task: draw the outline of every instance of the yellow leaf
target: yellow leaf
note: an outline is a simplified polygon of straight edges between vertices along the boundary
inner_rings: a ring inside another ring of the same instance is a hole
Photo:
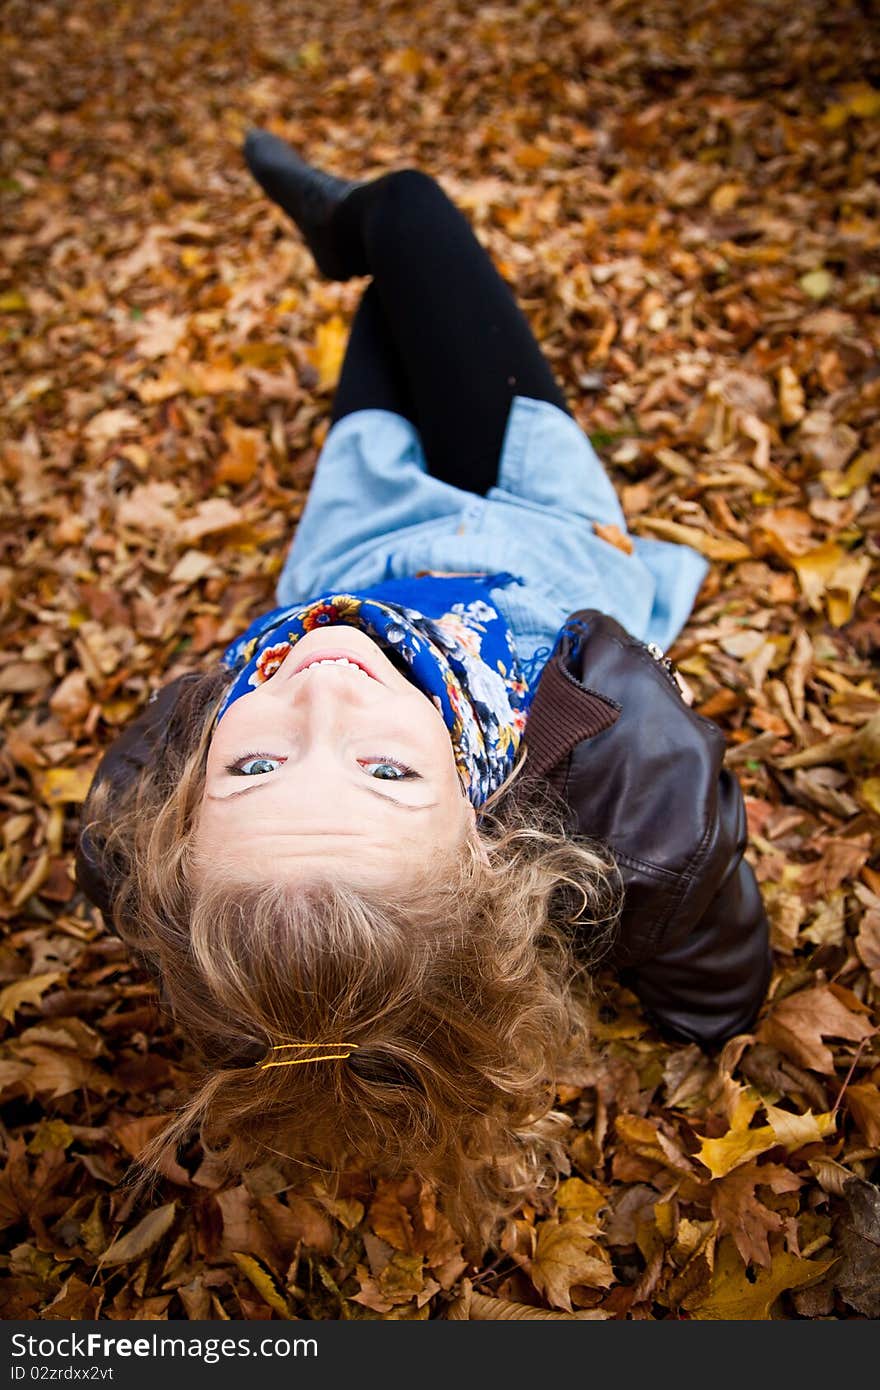
[[[271,1276],[255,1258],[239,1252],[232,1252],[233,1258],[246,1277],[267,1304],[285,1320],[291,1320],[292,1316],[287,1302],[280,1292]]]
[[[811,1261],[784,1251],[775,1253],[768,1268],[758,1268],[753,1283],[746,1277],[746,1270],[737,1253],[732,1238],[726,1237],[720,1243],[708,1295],[698,1307],[690,1309],[690,1316],[697,1320],[770,1320],[772,1306],[784,1291],[802,1288],[818,1281],[835,1262],[837,1257]]]
[[[761,1099],[758,1093],[749,1088],[740,1087],[733,1094],[728,1114],[731,1129],[745,1131],[761,1104]]]
[[[866,84],[860,86],[852,92],[847,101],[847,108],[853,114],[861,118],[871,118],[880,115],[880,90]]]
[[[827,108],[820,119],[823,127],[830,131],[839,130],[847,121],[850,114],[846,105],[841,103],[835,103]]]
[[[833,278],[828,271],[822,268],[818,268],[800,277],[798,282],[801,288],[813,299],[820,300],[826,297],[831,292],[834,283]]]
[[[710,206],[714,212],[721,213],[729,211],[735,207],[746,190],[743,184],[735,182],[726,182],[718,186],[711,195]]]
[[[646,530],[664,539],[690,546],[710,559],[733,562],[750,559],[751,551],[747,546],[738,540],[714,537],[695,527],[657,518],[639,518],[637,525],[637,530]]]
[[[563,1221],[545,1220],[538,1228],[536,1251],[530,1265],[531,1276],[535,1286],[553,1306],[572,1312],[570,1290],[575,1285],[581,1284],[591,1288],[608,1288],[615,1280],[609,1261],[592,1237],[593,1233],[589,1225],[581,1219]]]
[[[37,1003],[51,986],[65,977],[61,972],[53,971],[27,977],[21,980],[16,981],[0,990],[0,1017],[8,1021],[12,1021],[18,1008],[25,1003]]]
[[[829,495],[837,499],[849,497],[854,490],[867,484],[875,473],[880,474],[880,448],[874,448],[857,455],[842,474],[832,470],[823,470],[820,474],[821,481]]]
[[[867,555],[857,556],[850,554],[836,568],[827,585],[827,606],[829,619],[833,626],[841,627],[850,621],[856,600],[871,570],[871,560]]]
[[[701,1147],[696,1156],[712,1173],[713,1178],[722,1177],[736,1167],[772,1147],[778,1142],[773,1129],[769,1125],[755,1129],[733,1129],[720,1138],[702,1140]]]
[[[625,1114],[616,1116],[615,1127],[618,1136],[624,1144],[640,1157],[661,1164],[665,1167],[683,1171],[692,1171],[685,1156],[654,1122],[644,1117]]]
[[[73,768],[52,768],[38,776],[38,790],[41,800],[50,805],[63,804],[80,804],[85,801],[92,782],[96,763],[92,761]]]
[[[247,365],[262,368],[274,366],[286,360],[288,356],[288,350],[282,342],[250,342],[236,347],[235,354],[238,360]],[[285,312],[283,305],[287,305],[289,309],[295,307],[297,300],[295,293],[285,297],[278,307],[280,312]]]
[[[861,797],[875,814],[880,815],[880,776],[866,779],[859,784],[858,792]]]
[[[302,45],[298,51],[298,57],[301,64],[308,69],[313,69],[321,65],[323,61],[323,51],[321,42],[317,40],[310,40]]]
[[[53,1148],[66,1149],[73,1141],[74,1135],[68,1124],[63,1119],[55,1118],[41,1121],[33,1137],[27,1145],[28,1152],[38,1155]]]
[[[391,52],[382,63],[382,73],[393,76],[418,76],[424,64],[424,58],[418,49],[408,47]]]
[[[0,313],[11,313],[29,310],[28,302],[24,295],[18,290],[10,290],[0,294]]]
[[[780,412],[783,423],[790,425],[799,422],[805,414],[805,400],[804,391],[798,378],[790,366],[784,364],[780,369],[778,375],[778,388]]]
[[[338,381],[347,342],[347,329],[340,315],[333,315],[329,320],[317,327],[316,342],[309,355],[312,363],[318,371],[319,377],[316,389],[320,391],[328,391],[333,389]]]
[[[811,608],[819,612],[821,599],[830,580],[847,554],[840,546],[832,542],[826,542],[802,555],[792,557],[791,563],[797,574],[804,597]]]
[[[768,1103],[765,1107],[770,1125],[778,1142],[784,1145],[786,1149],[790,1153],[809,1143],[819,1142],[829,1135],[835,1133],[836,1125],[834,1114],[830,1112],[815,1114],[810,1110],[800,1115],[787,1112]]]
[[[557,1195],[557,1205],[562,1211],[591,1225],[596,1222],[599,1211],[608,1206],[608,1198],[596,1187],[578,1178],[566,1179],[560,1186]]]
[[[419,1296],[425,1285],[424,1264],[423,1256],[419,1254],[409,1254],[396,1249],[378,1277],[378,1284],[382,1295],[392,1304],[406,1302]]]

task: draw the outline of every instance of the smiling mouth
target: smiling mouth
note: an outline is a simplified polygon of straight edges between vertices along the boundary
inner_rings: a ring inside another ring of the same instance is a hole
[[[292,679],[311,667],[316,665],[329,664],[352,668],[374,681],[378,680],[364,664],[345,653],[330,651],[324,651],[307,658],[295,667],[291,675]]]

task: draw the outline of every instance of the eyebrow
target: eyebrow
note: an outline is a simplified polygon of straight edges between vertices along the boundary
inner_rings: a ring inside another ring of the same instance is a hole
[[[390,802],[397,806],[410,811],[417,811],[431,808],[439,804],[438,800],[423,804],[416,804],[401,800],[396,797],[380,792],[376,789],[367,786],[363,786],[356,789],[377,797],[384,802]],[[224,796],[218,796],[210,793],[206,794],[208,799],[223,802],[230,801],[254,793],[270,783],[264,782],[248,786]]]

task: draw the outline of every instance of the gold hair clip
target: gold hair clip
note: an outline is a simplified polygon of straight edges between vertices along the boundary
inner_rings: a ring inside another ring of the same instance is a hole
[[[260,1069],[279,1066],[292,1065],[329,1060],[346,1060],[350,1055],[351,1051],[357,1049],[357,1044],[343,1042],[321,1043],[304,1043],[300,1042],[276,1045],[272,1047],[272,1051],[295,1049],[304,1049],[326,1047],[338,1049],[334,1052],[264,1062],[260,1065]]]

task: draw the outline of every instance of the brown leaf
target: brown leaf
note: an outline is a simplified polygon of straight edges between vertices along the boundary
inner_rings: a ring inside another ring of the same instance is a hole
[[[880,1318],[880,1283],[877,1278],[880,1267],[880,1187],[855,1178],[845,1184],[843,1194],[848,1210],[836,1227],[836,1233],[842,1258],[833,1276],[834,1284],[847,1303],[865,1316],[872,1319]]]
[[[129,1263],[140,1258],[151,1250],[171,1228],[174,1222],[176,1213],[177,1202],[172,1202],[150,1212],[128,1232],[118,1240],[114,1241],[100,1257],[100,1266],[114,1266]]]
[[[512,1321],[527,1320],[531,1321],[562,1320],[605,1320],[609,1315],[600,1310],[581,1310],[569,1312],[559,1312],[484,1295],[476,1291],[472,1291],[464,1314],[450,1312],[449,1317],[463,1316],[471,1320]]]
[[[593,1228],[580,1218],[565,1221],[547,1220],[539,1225],[535,1255],[529,1263],[529,1271],[536,1288],[555,1307],[572,1313],[571,1290],[574,1285],[584,1285],[591,1288],[608,1288],[614,1281],[613,1271],[606,1255],[593,1238]]]
[[[769,1186],[774,1193],[794,1192],[802,1185],[802,1179],[780,1164],[760,1164],[751,1160],[712,1183],[710,1190],[712,1209],[722,1234],[731,1234],[741,1258],[746,1263],[752,1262],[769,1267],[771,1259],[767,1235],[780,1231],[783,1225],[782,1217],[759,1200],[755,1191],[759,1185]]]
[[[315,1203],[289,1192],[284,1203],[274,1196],[259,1197],[254,1204],[260,1217],[282,1251],[290,1251],[299,1240],[307,1248],[328,1256],[336,1244],[336,1234],[333,1225]]]
[[[844,1098],[856,1124],[869,1146],[880,1148],[880,1090],[877,1085],[868,1082],[849,1084],[844,1094]]]
[[[718,538],[693,526],[686,525],[658,518],[642,517],[633,521],[633,529],[639,532],[646,531],[662,539],[690,546],[710,559],[719,561],[734,562],[751,559],[751,550],[740,541],[728,538]]]
[[[852,1012],[827,985],[820,985],[788,996],[770,1010],[757,1031],[757,1038],[774,1046],[801,1065],[828,1074],[834,1073],[834,1057],[831,1049],[822,1042],[823,1037],[830,1036],[858,1041],[874,1035],[877,1030],[862,1015]]]
[[[40,1315],[41,1319],[56,1319],[76,1322],[85,1320],[90,1321],[97,1319],[104,1299],[104,1293],[102,1289],[86,1283],[75,1275],[71,1275],[65,1282],[57,1295],[42,1311]]]
[[[32,1044],[19,1047],[19,1055],[32,1064],[26,1083],[37,1092],[56,1098],[87,1087],[102,1095],[119,1089],[114,1080],[103,1072],[90,1061],[69,1050]]]
[[[227,446],[218,462],[215,474],[215,482],[242,485],[251,481],[265,452],[265,438],[260,430],[242,428],[230,421],[225,425],[224,434]]]
[[[195,544],[208,536],[215,535],[240,525],[243,519],[242,511],[224,498],[209,498],[199,504],[193,516],[179,524],[178,531],[180,539],[187,545]]]
[[[375,1233],[397,1250],[410,1253],[413,1249],[413,1228],[410,1213],[400,1201],[392,1188],[388,1186],[381,1190],[370,1205],[368,1217],[369,1224]]]

